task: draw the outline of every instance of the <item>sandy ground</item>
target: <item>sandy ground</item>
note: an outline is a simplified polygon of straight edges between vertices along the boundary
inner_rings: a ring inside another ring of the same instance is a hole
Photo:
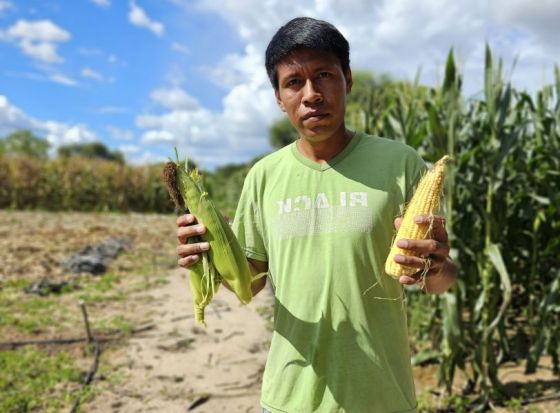
[[[87,304],[93,323],[122,316],[135,327],[151,325],[150,329],[106,346],[101,355],[100,367],[90,388],[91,394],[81,408],[81,413],[183,412],[230,413],[259,412],[260,387],[271,333],[267,326],[273,300],[270,290],[262,291],[248,306],[240,306],[234,294],[222,288],[207,310],[207,328],[195,325],[186,271],[177,268],[175,252],[176,244],[174,218],[166,215],[53,213],[0,211],[0,292],[2,283],[22,278],[31,282],[43,278],[77,280],[90,292],[92,283],[102,283],[105,277],[73,276],[60,266],[60,262],[85,244],[90,244],[112,237],[129,237],[134,248],[110,264],[109,272],[119,276],[111,288]],[[61,306],[51,317],[53,321],[32,334],[18,331],[9,326],[0,329],[0,335],[12,340],[83,336],[83,326],[76,302],[82,290],[51,297]],[[560,390],[560,379],[552,373],[550,357],[542,357],[538,373],[529,376],[523,375],[523,365],[500,366],[500,375],[509,387],[541,386],[545,395],[557,395]],[[433,393],[441,393],[437,388],[437,365],[414,368],[417,395],[435,406],[444,400]],[[517,409],[496,408],[497,412],[525,412],[560,413],[560,401],[556,399]],[[91,354],[83,351],[84,345],[80,343],[71,348],[84,372],[91,363]],[[454,390],[459,394],[464,382],[464,374],[458,371]],[[30,296],[20,292],[17,300],[31,300]]]
[[[96,383],[96,395],[81,411],[97,413],[188,412],[212,413],[217,412],[240,413],[260,412],[259,399],[262,373],[264,369],[271,332],[266,328],[266,319],[258,313],[261,308],[270,309],[273,303],[273,294],[267,287],[248,306],[242,306],[232,293],[222,288],[206,311],[207,328],[194,324],[191,295],[187,286],[186,271],[177,269],[169,273],[169,283],[151,291],[148,300],[142,295],[143,306],[137,307],[155,327],[147,332],[132,337],[124,348],[107,355],[119,381],[114,385],[101,380]],[[548,396],[560,391],[560,381],[551,371],[549,358],[543,357],[541,367],[537,373],[528,376],[523,373],[523,366],[510,363],[501,367],[500,376],[508,387],[531,384],[541,386]],[[414,373],[417,396],[434,389],[437,393],[437,365],[414,368]],[[523,412],[560,413],[560,403],[556,400],[549,400],[523,407],[495,408],[496,413]],[[458,371],[455,390],[460,393],[466,376]],[[432,395],[434,402],[439,398]]]
[[[122,413],[133,412],[186,412],[195,402],[202,403],[191,409],[197,412],[259,412],[260,388],[261,378],[265,363],[270,333],[266,327],[266,321],[256,310],[262,306],[270,306],[273,301],[271,292],[265,288],[248,306],[241,306],[234,294],[222,288],[206,310],[207,328],[197,326],[192,317],[192,301],[184,270],[173,270],[169,276],[169,283],[150,292],[152,299],[140,310],[150,316],[155,325],[154,329],[131,338],[126,348],[114,354],[111,361],[121,378],[115,386],[101,382],[96,397],[82,407],[84,412],[116,412]]]

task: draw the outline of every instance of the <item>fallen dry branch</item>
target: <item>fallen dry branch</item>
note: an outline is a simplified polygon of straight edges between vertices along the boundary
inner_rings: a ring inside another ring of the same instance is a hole
[[[530,398],[522,400],[521,403],[522,405],[526,405],[545,401],[560,400],[560,393],[557,393],[549,395],[534,398]]]
[[[101,347],[98,341],[94,338],[92,338],[92,342],[94,347],[94,359],[92,364],[86,375],[83,383],[81,387],[78,392],[78,394],[74,401],[69,413],[75,413],[80,403],[83,394],[83,390],[90,385],[94,377],[98,367],[101,351]]]
[[[81,337],[79,338],[68,338],[54,339],[30,340],[0,342],[0,350],[15,349],[23,346],[32,345],[48,346],[51,345],[66,345],[84,342],[88,342],[88,337]],[[103,343],[107,342],[120,340],[128,336],[128,334],[114,333],[101,338],[96,339],[99,343]],[[155,328],[155,324],[149,324],[132,330],[129,335],[132,335],[151,330],[151,329]]]
[[[194,410],[196,408],[201,405],[205,403],[210,399],[210,395],[206,395],[198,398],[193,402],[191,404],[188,408],[187,410],[190,411]]]
[[[88,338],[83,337],[81,338],[55,339],[37,340],[11,341],[13,342],[0,342],[0,350],[11,349],[15,349],[19,347],[30,345],[64,345],[84,342],[88,342]],[[110,338],[106,338],[100,339],[101,342],[105,342],[117,339],[109,337]]]
[[[91,331],[87,309],[85,303],[81,300],[80,305],[84,321],[86,331],[87,343],[93,345],[94,349],[94,359],[92,364],[86,375],[83,383],[79,390],[70,410],[70,413],[75,413],[79,405],[86,387],[89,386],[93,379],[97,370],[99,362],[99,358],[101,353],[101,348],[99,343],[96,338],[92,336]]]

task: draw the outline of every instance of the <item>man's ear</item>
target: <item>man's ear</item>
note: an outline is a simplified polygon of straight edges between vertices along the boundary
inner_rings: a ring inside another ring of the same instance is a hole
[[[345,74],[346,84],[346,93],[348,94],[351,92],[352,86],[353,85],[351,69],[349,67]]]
[[[277,89],[276,88],[274,92],[275,94],[276,102],[280,109],[284,112],[286,112],[285,107],[281,99],[279,94],[279,90]]]

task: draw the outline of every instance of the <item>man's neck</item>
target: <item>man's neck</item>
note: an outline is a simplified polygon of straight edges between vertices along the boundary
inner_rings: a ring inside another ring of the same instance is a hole
[[[342,132],[335,135],[325,140],[317,142],[314,142],[303,137],[296,142],[297,149],[302,155],[311,160],[318,163],[324,163],[333,158],[344,150],[354,135],[354,132],[344,128]]]

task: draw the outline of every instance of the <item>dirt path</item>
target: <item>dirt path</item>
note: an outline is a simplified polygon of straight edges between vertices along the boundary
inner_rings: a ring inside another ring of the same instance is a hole
[[[99,413],[152,412],[187,412],[194,402],[201,403],[190,411],[196,412],[259,412],[260,381],[265,362],[270,334],[266,327],[266,320],[258,313],[259,309],[269,308],[273,299],[270,290],[263,291],[247,306],[241,306],[234,295],[222,288],[206,311],[207,329],[196,326],[192,317],[192,301],[184,270],[173,270],[169,276],[169,283],[150,291],[151,300],[138,307],[157,327],[144,333],[132,337],[125,348],[111,355],[110,363],[115,369],[110,375],[113,379],[98,382],[95,397],[83,406],[82,411]]]

